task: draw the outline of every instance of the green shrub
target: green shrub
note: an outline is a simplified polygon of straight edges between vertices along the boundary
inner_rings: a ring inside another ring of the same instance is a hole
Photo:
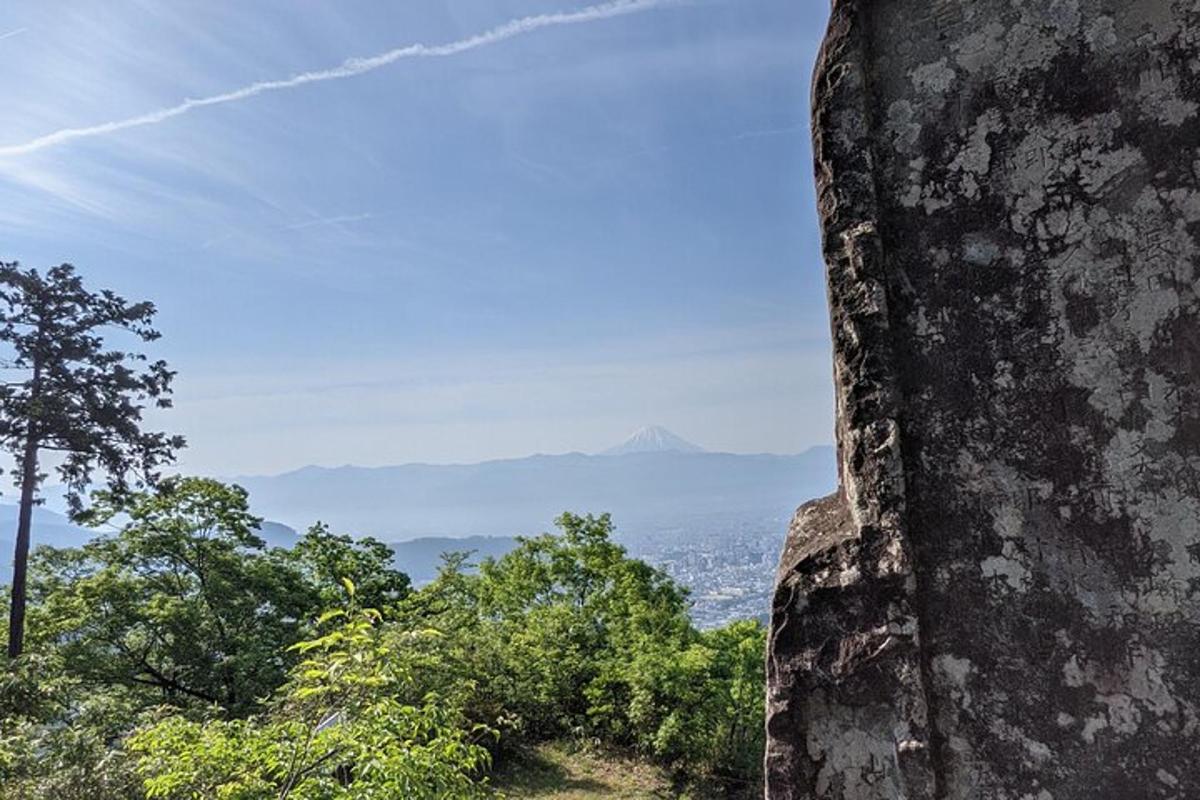
[[[214,798],[221,800],[329,800],[403,797],[415,800],[486,797],[488,791],[481,776],[489,763],[488,752],[478,741],[491,733],[485,728],[466,725],[460,698],[429,693],[413,705],[399,699],[414,692],[414,675],[383,638],[378,611],[349,611],[341,625],[322,636],[295,646],[304,658],[293,670],[289,681],[263,713],[244,720],[193,720],[176,713],[134,734],[128,742],[148,798],[171,800]]]

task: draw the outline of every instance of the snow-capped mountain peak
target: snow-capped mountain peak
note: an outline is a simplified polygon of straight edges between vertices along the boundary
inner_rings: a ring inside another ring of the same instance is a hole
[[[602,455],[622,455],[634,453],[659,452],[699,453],[705,450],[660,426],[648,426],[639,429],[632,434],[621,444],[603,451]]]

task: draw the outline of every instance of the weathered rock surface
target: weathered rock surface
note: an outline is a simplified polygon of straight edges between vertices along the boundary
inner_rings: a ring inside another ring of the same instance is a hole
[[[769,652],[767,796],[773,800],[1194,800],[1200,797],[1200,129],[1200,3],[1195,0],[836,0],[814,87],[814,137],[834,339],[841,489],[799,510],[780,565]]]

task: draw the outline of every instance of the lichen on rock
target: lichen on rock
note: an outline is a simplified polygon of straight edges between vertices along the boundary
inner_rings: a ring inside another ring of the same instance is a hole
[[[814,82],[814,142],[834,345],[840,480],[839,493],[799,509],[777,575],[769,657],[767,795],[775,800],[1129,800],[1200,797],[1200,247],[1200,6],[1191,0],[929,0],[836,0]]]

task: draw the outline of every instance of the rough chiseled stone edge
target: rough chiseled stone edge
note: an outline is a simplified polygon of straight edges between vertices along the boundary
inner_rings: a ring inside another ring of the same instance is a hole
[[[882,247],[878,230],[872,122],[866,71],[870,38],[860,17],[861,0],[836,0],[817,65],[813,87],[813,130],[818,206],[822,228],[834,346],[839,485],[837,494],[802,506],[793,521],[777,575],[768,654],[766,797],[773,800],[837,795],[820,787],[822,758],[809,743],[806,698],[832,695],[835,703],[890,708],[894,722],[894,776],[908,800],[934,799],[938,793],[925,670],[916,600],[916,582],[905,525],[905,492],[899,433],[897,382],[890,368],[889,324]]]

